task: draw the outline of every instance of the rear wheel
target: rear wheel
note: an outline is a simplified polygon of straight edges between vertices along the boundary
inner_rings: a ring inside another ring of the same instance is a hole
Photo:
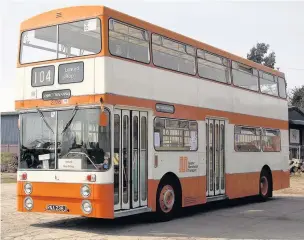
[[[158,187],[157,194],[157,211],[158,219],[161,221],[168,221],[172,219],[175,215],[180,207],[180,199],[178,189],[173,181],[162,181]]]
[[[266,200],[270,197],[271,197],[272,187],[271,178],[269,172],[263,169],[260,176],[259,187],[259,195],[261,199],[265,201]]]

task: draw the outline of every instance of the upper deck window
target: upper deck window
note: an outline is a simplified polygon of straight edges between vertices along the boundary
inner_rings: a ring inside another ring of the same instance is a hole
[[[196,71],[195,60],[195,51],[193,47],[188,45],[171,40],[156,34],[152,34],[152,41],[153,61],[156,66],[162,67],[168,69],[177,71],[188,74],[195,75]]]
[[[234,85],[239,87],[255,91],[258,91],[258,71],[255,69],[249,66],[236,62],[233,61],[232,64],[232,73],[233,81]]]
[[[279,95],[281,98],[285,98],[287,97],[286,90],[286,83],[284,79],[280,77],[278,77],[279,91]]]
[[[225,83],[230,82],[229,78],[228,61],[227,59],[217,55],[211,54],[203,50],[198,49],[197,51],[198,61],[198,73],[200,77],[217,81]]]
[[[99,18],[85,20],[72,22],[59,25],[41,28],[23,32],[21,38],[20,62],[21,64],[52,60],[61,58],[69,58],[96,54],[101,51],[101,24]]]
[[[148,32],[142,29],[136,28],[126,24],[110,19],[109,22],[109,49],[111,54],[117,56],[145,63],[150,63],[149,45],[149,41]]]
[[[278,88],[277,79],[275,76],[268,73],[262,72],[264,71],[259,71],[260,81],[260,89],[262,93],[264,93],[275,96],[278,96]]]

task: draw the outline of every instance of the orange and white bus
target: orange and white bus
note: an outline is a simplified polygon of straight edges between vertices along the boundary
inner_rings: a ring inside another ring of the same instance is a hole
[[[58,9],[32,17],[21,24],[20,45],[17,67],[16,108],[20,114],[20,157],[18,169],[18,211],[68,214],[99,218],[114,218],[146,212],[157,212],[162,219],[170,219],[179,208],[202,204],[212,201],[258,195],[263,199],[271,197],[273,191],[289,187],[288,156],[288,109],[286,97],[285,74],[152,24],[102,6],[85,6]]]

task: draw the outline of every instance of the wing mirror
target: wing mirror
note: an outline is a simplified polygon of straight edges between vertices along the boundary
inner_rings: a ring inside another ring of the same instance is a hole
[[[106,112],[104,110],[103,100],[101,96],[100,100],[100,104],[101,112],[99,118],[99,125],[103,127],[106,127],[108,124],[108,116]]]

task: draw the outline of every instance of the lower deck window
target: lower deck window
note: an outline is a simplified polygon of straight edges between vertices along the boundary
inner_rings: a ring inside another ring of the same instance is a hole
[[[196,121],[180,120],[176,119],[160,118],[156,117],[154,123],[154,146],[156,150],[161,150],[174,151],[178,150],[183,151],[196,151],[198,146],[197,142],[198,130],[198,126]]]
[[[235,151],[242,152],[257,152],[261,150],[261,146],[260,135],[261,137],[260,129],[256,128],[244,127],[235,126]]]
[[[251,127],[235,126],[235,130],[234,137],[235,151],[240,152],[261,152],[259,151],[268,152],[281,152],[281,139],[279,130],[271,129],[264,129],[256,127]]]
[[[280,152],[281,150],[281,143],[280,132],[279,130],[275,130],[265,129],[263,133],[262,141],[263,151],[266,152]]]

